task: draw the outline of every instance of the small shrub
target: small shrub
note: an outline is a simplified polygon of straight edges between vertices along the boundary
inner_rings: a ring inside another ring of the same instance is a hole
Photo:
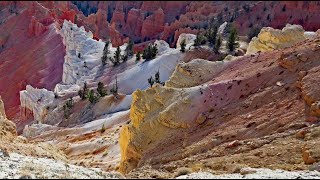
[[[101,133],[104,133],[106,129],[103,123],[101,130]]]
[[[95,95],[95,94],[93,90],[90,90],[88,94],[88,100],[91,101],[89,102],[93,104],[97,102],[98,99]]]
[[[180,51],[183,53],[185,52],[186,42],[186,41],[184,38],[180,44],[180,48],[181,47]]]
[[[139,52],[137,52],[136,57],[136,61],[142,60],[141,59],[141,53]]]
[[[148,79],[148,83],[150,84],[150,87],[152,87],[154,83],[154,80],[152,76]]]
[[[107,91],[104,87],[104,84],[102,82],[98,82],[98,84],[97,91],[100,96],[103,97],[106,95],[107,95]]]
[[[154,59],[156,56],[158,51],[157,46],[157,44],[151,45],[153,44],[149,45],[144,49],[142,57],[147,61]]]
[[[192,173],[192,169],[184,167],[178,169],[176,174],[175,177],[176,177],[189,174]]]

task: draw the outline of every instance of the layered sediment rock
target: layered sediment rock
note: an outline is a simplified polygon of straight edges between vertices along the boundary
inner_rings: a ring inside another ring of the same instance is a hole
[[[260,32],[257,37],[252,39],[252,40],[249,44],[246,54],[251,54],[255,53],[259,51],[262,52],[274,50],[289,47],[293,45],[306,39],[304,35],[304,30],[301,26],[297,25],[293,25],[287,24],[282,30],[274,29],[270,27],[262,28]]]
[[[264,52],[258,55],[245,56],[230,62],[227,68],[223,69],[224,63],[215,64],[197,60],[185,64],[179,73],[179,66],[165,87],[158,85],[143,91],[138,90],[133,93],[133,100],[130,113],[131,122],[121,129],[120,140],[122,159],[120,166],[120,170],[125,173],[149,163],[153,164],[164,163],[183,158],[199,153],[205,152],[215,146],[228,142],[226,147],[233,148],[241,144],[235,145],[234,140],[243,140],[254,137],[263,137],[278,132],[288,132],[292,129],[297,129],[307,126],[306,123],[313,123],[318,121],[309,122],[307,114],[317,117],[318,98],[311,82],[317,82],[319,78],[317,74],[320,64],[317,58],[320,51],[317,44],[318,38],[314,40],[305,40],[278,51]],[[213,66],[220,72],[211,76],[206,73],[206,67]],[[295,88],[298,80],[302,82],[302,93],[304,100],[300,98],[300,89]],[[205,80],[197,82],[195,78],[201,75]],[[311,156],[317,161],[318,157],[310,152]],[[175,76],[180,78],[173,80]],[[190,81],[184,81],[190,77]],[[191,74],[198,75],[193,77]],[[307,100],[307,106],[304,105]]]
[[[17,135],[16,128],[15,124],[9,120],[8,120],[6,116],[3,102],[0,95],[0,140],[4,140],[11,139]]]

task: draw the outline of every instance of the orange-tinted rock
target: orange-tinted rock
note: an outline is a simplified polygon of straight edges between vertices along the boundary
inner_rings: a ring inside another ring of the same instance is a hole
[[[41,23],[41,21],[45,21],[49,22],[51,16],[49,10],[35,2],[21,2],[20,6],[17,8],[18,14],[12,16],[9,21],[6,21],[0,25],[0,31],[3,47],[0,53],[1,62],[0,63],[0,94],[5,104],[6,114],[9,119],[19,119],[20,114],[19,101],[19,91],[25,89],[26,84],[30,84],[36,87],[44,87],[50,89],[54,87],[56,83],[60,82],[62,78],[62,71],[65,52],[61,36],[56,33],[55,26],[52,22],[47,26]]]
[[[143,38],[148,37],[152,37],[156,35],[157,35],[163,31],[164,27],[164,13],[162,9],[160,8],[152,15],[147,17],[143,23],[142,26],[141,37]]]
[[[33,17],[32,16],[31,21],[29,25],[29,32],[28,30],[29,35],[34,36],[32,35],[38,36],[44,32],[47,28],[44,25],[37,21],[35,17]]]

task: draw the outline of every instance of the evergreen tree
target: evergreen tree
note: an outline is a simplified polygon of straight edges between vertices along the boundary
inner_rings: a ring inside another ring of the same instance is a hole
[[[104,84],[102,82],[98,82],[97,92],[98,92],[101,97],[105,97],[103,96],[107,95],[107,93],[104,87]]]
[[[219,35],[215,43],[214,48],[215,53],[218,54],[219,52],[220,46],[221,48],[222,40],[220,36]]]
[[[126,51],[126,55],[129,57],[132,57],[133,56],[133,52],[134,42],[130,39],[125,51]]]
[[[109,53],[109,44],[110,44],[109,40],[105,42],[105,46],[103,52],[103,57],[102,55],[101,59],[103,66],[107,64],[107,56]]]
[[[155,83],[157,83],[161,84],[160,79],[160,74],[158,70],[157,73],[155,75]]]
[[[88,92],[88,90],[86,82],[84,84],[83,90],[79,90],[78,93],[78,94],[82,100],[86,99],[86,96]]]
[[[121,58],[122,62],[126,62],[128,60],[128,56],[125,54],[126,55],[121,55]]]
[[[94,91],[91,89],[88,94],[88,99],[90,102],[91,103],[95,103],[97,101],[97,97],[95,95]]]
[[[148,82],[150,85],[151,88],[154,83],[154,80],[152,76],[148,79]]]
[[[142,57],[147,61],[154,59],[156,56],[158,51],[156,43],[155,45],[149,45],[144,49]]]
[[[113,66],[118,66],[116,65],[120,64],[121,54],[121,50],[119,46],[118,46],[113,58],[111,57],[108,59],[115,65]]]
[[[114,97],[115,96],[117,99],[118,95],[118,90],[117,79],[117,75],[116,78],[116,84],[112,86],[114,87],[110,90],[110,93],[112,93]]]
[[[231,29],[228,40],[227,45],[228,48],[230,52],[234,51],[237,45],[236,40],[238,39],[237,32],[236,28],[235,27],[231,27]]]
[[[181,47],[180,51],[183,53],[185,52],[186,42],[186,41],[184,38],[180,44],[180,48]]]
[[[207,32],[207,37],[208,41],[211,46],[215,44],[216,40],[216,38],[218,30],[218,26],[214,25],[211,25],[214,27],[210,27],[208,31]]]
[[[136,57],[136,61],[142,60],[141,59],[141,53],[139,52],[137,52]]]

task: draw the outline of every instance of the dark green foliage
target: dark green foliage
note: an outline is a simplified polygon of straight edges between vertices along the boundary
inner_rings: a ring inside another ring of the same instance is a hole
[[[121,50],[119,46],[118,47],[115,53],[113,59],[111,56],[109,59],[113,64],[114,66],[118,66],[116,65],[120,64],[121,54]]]
[[[157,44],[151,44],[150,46],[150,44],[144,49],[142,57],[147,61],[154,59],[156,56],[158,51],[157,46]]]
[[[184,38],[180,44],[180,48],[181,47],[180,51],[183,53],[185,52],[186,42],[186,41]]]
[[[110,42],[108,40],[107,42],[106,40],[105,45],[103,52],[103,57],[102,55],[101,59],[103,66],[107,64],[107,56],[109,53],[109,46]]]
[[[94,92],[94,90],[90,90],[87,96],[88,96],[88,100],[91,101],[89,102],[93,104],[97,102],[98,99]]]
[[[116,51],[114,55],[115,62],[115,66],[116,65],[120,63],[121,54],[121,50],[119,46],[118,46]]]
[[[227,46],[230,52],[233,52],[235,49],[237,45],[236,40],[238,39],[237,32],[236,28],[232,26],[230,32],[227,44]]]
[[[133,50],[134,42],[130,39],[125,51],[126,51],[126,55],[129,57],[133,56]]]
[[[101,130],[101,133],[104,133],[106,129],[103,123]]]
[[[116,84],[112,86],[114,87],[110,90],[110,93],[114,94],[112,95],[116,97],[118,96],[118,89],[117,80],[117,76],[116,79]]]
[[[207,41],[206,37],[202,34],[200,33],[198,33],[194,42],[194,45],[196,48],[200,46],[200,45],[204,45]]]
[[[87,97],[86,96],[88,92],[88,90],[86,82],[85,81],[83,88],[83,90],[79,90],[78,93],[78,94],[82,100],[86,99]]]
[[[211,26],[207,32],[206,31],[206,36],[208,41],[211,46],[215,44],[217,34],[218,30],[218,26],[214,25],[211,25]]]
[[[158,70],[157,73],[155,75],[155,83],[157,83],[161,84],[160,79],[160,74]]]
[[[256,27],[249,29],[247,36],[249,38],[247,39],[249,43],[253,37],[257,37],[257,36],[259,33],[261,29],[261,27]]]
[[[154,83],[154,80],[152,76],[148,79],[148,82],[150,85],[151,88]]]
[[[160,74],[158,70],[155,75],[155,76],[154,80],[152,76],[148,79],[148,82],[150,85],[151,88],[155,82],[156,83],[163,85],[166,83],[160,81]]]
[[[214,50],[217,55],[219,52],[220,46],[221,48],[222,40],[220,36],[217,37],[219,38],[217,38],[214,46]]]
[[[100,96],[103,97],[106,95],[107,95],[107,90],[105,88],[103,83],[102,82],[98,82],[98,84],[97,91]]]
[[[136,61],[142,60],[141,59],[141,52],[137,52],[136,57]]]
[[[122,62],[126,62],[128,59],[128,55],[121,55],[121,58]]]
[[[68,99],[65,105],[63,107],[64,112],[64,116],[67,120],[68,119],[71,113],[71,111],[73,107],[73,99],[71,96],[69,100]]]

